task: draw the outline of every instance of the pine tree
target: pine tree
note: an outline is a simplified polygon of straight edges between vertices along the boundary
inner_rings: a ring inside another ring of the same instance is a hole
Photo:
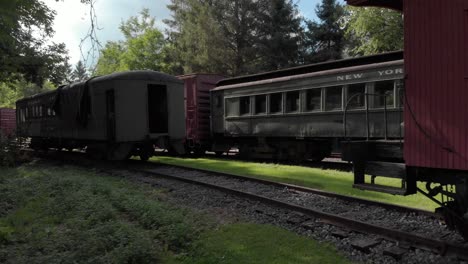
[[[316,14],[320,21],[318,23],[313,21],[307,21],[307,26],[308,30],[306,33],[306,51],[308,54],[305,61],[310,63],[330,60],[341,59],[345,44],[344,39],[344,30],[339,20],[344,16],[344,10],[342,6],[334,0],[322,0],[321,4],[317,5],[316,10]]]
[[[260,45],[259,52],[262,58],[262,70],[274,70],[297,65],[300,61],[300,52],[299,45],[301,45],[301,39],[303,32],[301,25],[302,19],[299,17],[297,7],[291,0],[262,0],[265,9],[261,17],[260,32]]]
[[[74,82],[79,82],[84,81],[89,78],[89,75],[85,65],[84,64],[80,59],[76,65],[74,70],[72,72],[71,76],[71,80]]]

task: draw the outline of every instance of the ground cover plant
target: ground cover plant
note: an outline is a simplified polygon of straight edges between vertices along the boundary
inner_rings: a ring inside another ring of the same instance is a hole
[[[29,164],[14,168],[0,167],[0,263],[265,263],[257,260],[276,258],[269,263],[289,263],[294,258],[294,263],[309,263],[312,259],[324,264],[328,261],[338,263],[347,262],[330,246],[320,244],[276,227],[250,224],[219,225],[211,216],[180,207],[166,201],[168,193],[166,189],[156,188],[92,170],[68,166],[54,166],[42,164]]]
[[[299,185],[347,195],[412,207],[429,210],[433,210],[439,206],[422,195],[418,194],[405,197],[382,193],[369,191],[364,191],[352,188],[353,180],[353,173],[334,170],[326,170],[300,166],[273,164],[275,163],[266,163],[239,161],[211,158],[184,158],[161,156],[152,158],[152,161],[168,164],[181,165],[194,168],[198,168],[247,176],[258,178]],[[376,183],[381,184],[397,186],[402,183],[395,179],[382,178],[377,177]],[[420,188],[425,189],[421,184]]]

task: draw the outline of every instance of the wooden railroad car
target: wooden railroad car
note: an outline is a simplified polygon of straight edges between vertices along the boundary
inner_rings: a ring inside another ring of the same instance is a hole
[[[340,140],[347,137],[357,139],[393,139],[397,145],[403,134],[401,101],[403,72],[403,52],[395,52],[386,54],[316,64],[260,74],[228,79],[219,82],[217,88],[212,91],[212,130],[215,142],[215,149],[220,151],[235,145],[239,148],[240,154],[248,158],[272,158],[290,160],[312,159],[320,160],[329,155],[333,147],[338,149]]]
[[[196,154],[202,154],[211,149],[212,144],[210,128],[210,117],[211,113],[210,104],[210,91],[216,87],[216,83],[225,77],[225,76],[214,74],[188,74],[186,75],[176,76],[184,82],[185,108],[186,138],[185,146],[188,153],[192,152]]]
[[[404,19],[405,76],[404,125],[404,163],[382,163],[378,156],[382,154],[373,142],[349,142],[347,160],[353,161],[355,169],[355,182],[357,187],[385,191],[391,190],[363,182],[365,174],[402,178],[404,190],[401,194],[410,194],[421,192],[441,206],[440,210],[446,217],[448,225],[459,229],[466,238],[468,238],[468,109],[467,105],[468,95],[468,0],[347,0],[348,4],[359,6],[374,6],[394,9],[402,12]],[[419,181],[426,182],[426,188],[418,188],[415,183]]]
[[[36,149],[59,148],[82,148],[86,147],[86,151],[105,158],[116,160],[124,159],[133,154],[138,155],[143,159],[148,159],[154,152],[153,145],[183,153],[183,144],[185,133],[185,119],[183,106],[183,82],[173,76],[153,71],[128,71],[92,78],[84,82],[76,83],[60,87],[53,91],[22,99],[16,102],[18,114],[18,136],[25,137],[31,137],[31,147]]]
[[[0,136],[3,136],[8,137],[13,135],[16,129],[16,113],[15,109],[5,108],[0,108]]]

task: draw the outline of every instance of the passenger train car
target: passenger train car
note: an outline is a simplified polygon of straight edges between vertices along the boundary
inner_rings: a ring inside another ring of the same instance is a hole
[[[214,149],[218,151],[225,150],[233,146],[238,146],[241,156],[259,158],[264,157],[289,160],[299,160],[308,159],[321,160],[330,154],[333,148],[334,152],[340,152],[340,143],[344,138],[363,139],[389,139],[400,140],[403,135],[402,99],[403,91],[403,56],[402,51],[379,55],[317,64],[260,74],[222,80],[212,92],[212,131],[215,142]]]
[[[31,137],[31,147],[36,149],[61,148],[86,148],[86,151],[96,156],[113,160],[120,160],[128,157],[133,154],[138,155],[143,159],[148,159],[154,152],[153,145],[157,145],[178,153],[184,153],[183,145],[185,134],[184,109],[180,107],[184,104],[183,82],[173,76],[153,71],[129,71],[93,78],[85,82],[71,84],[52,91],[19,100],[16,104],[18,118],[17,122],[18,128],[17,134],[21,137]]]

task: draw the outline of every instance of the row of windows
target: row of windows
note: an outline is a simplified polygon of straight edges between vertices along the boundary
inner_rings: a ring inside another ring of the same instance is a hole
[[[291,113],[321,111],[330,111],[343,110],[347,103],[349,109],[365,109],[367,100],[370,108],[384,108],[385,104],[389,108],[393,108],[401,106],[401,102],[394,99],[400,97],[399,91],[402,87],[403,82],[399,80],[395,81],[383,81],[372,83],[365,83],[353,84],[345,86],[337,86],[322,88],[317,88],[300,91],[292,91],[231,98],[226,99],[226,116],[238,116],[254,114],[253,115]],[[365,93],[371,94],[365,99]]]
[[[23,107],[18,109],[18,118],[20,122],[26,122],[26,120],[28,120],[36,118],[46,117],[55,116],[56,114],[54,110],[52,108],[41,105],[29,105],[31,106]]]

